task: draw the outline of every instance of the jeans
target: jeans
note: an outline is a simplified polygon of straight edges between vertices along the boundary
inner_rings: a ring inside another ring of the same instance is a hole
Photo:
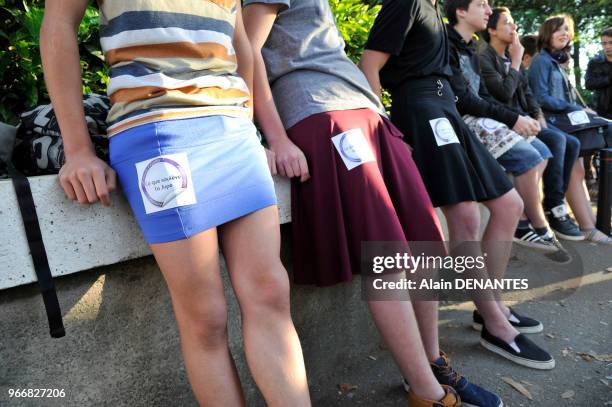
[[[553,155],[549,160],[543,175],[544,193],[543,205],[545,210],[549,210],[564,203],[564,197],[567,190],[573,167],[580,153],[580,143],[577,138],[560,130],[549,124],[548,128],[544,129],[538,134],[538,138],[549,148]]]
[[[497,161],[503,166],[506,171],[510,173],[515,177],[521,176],[539,164],[543,161],[552,157],[552,154],[547,146],[540,140],[536,138],[529,142],[523,139],[516,144],[505,153],[498,157]]]

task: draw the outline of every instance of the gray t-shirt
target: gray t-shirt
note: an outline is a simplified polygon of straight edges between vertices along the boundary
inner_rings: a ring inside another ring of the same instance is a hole
[[[344,51],[345,44],[335,24],[335,20],[327,0],[243,0],[243,7],[253,3],[278,4],[282,5],[262,52],[276,105],[285,128],[288,129],[303,119],[314,114],[329,111],[368,108],[384,113],[382,105],[371,89],[364,75],[347,56]]]

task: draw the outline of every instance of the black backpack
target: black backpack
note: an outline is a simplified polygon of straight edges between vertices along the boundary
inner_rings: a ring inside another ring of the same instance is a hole
[[[51,105],[39,105],[34,109],[21,114],[21,122],[18,128],[15,146],[12,159],[15,167],[27,176],[58,173],[65,160],[63,143],[57,119]],[[108,140],[106,136],[106,119],[110,105],[108,97],[96,94],[85,94],[83,98],[83,107],[88,128],[97,156],[108,162],[109,158]]]

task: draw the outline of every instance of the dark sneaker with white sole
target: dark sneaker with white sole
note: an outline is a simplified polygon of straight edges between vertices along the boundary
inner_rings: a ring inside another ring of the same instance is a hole
[[[435,377],[441,385],[446,385],[452,387],[457,393],[461,400],[462,406],[471,407],[504,407],[503,402],[499,396],[474,384],[470,383],[467,379],[454,370],[449,364],[450,360],[444,352],[440,352],[440,358],[430,364]],[[408,393],[410,390],[410,386],[404,378],[404,388]]]
[[[522,316],[517,313],[510,307],[510,315],[508,318],[508,320],[512,326],[520,332],[529,334],[543,332],[543,326],[541,322],[529,317]],[[477,310],[473,310],[473,319],[472,328],[477,331],[481,331],[484,324],[484,320]]]
[[[534,230],[531,228],[517,228],[514,235],[513,242],[525,247],[544,252],[555,252],[561,249],[555,245],[553,241],[546,240]]]
[[[485,348],[517,364],[534,369],[545,370],[549,370],[555,368],[555,360],[551,355],[529,339],[523,334],[517,335],[512,343],[507,343],[491,334],[487,331],[486,326],[483,326],[481,334],[480,344]]]
[[[558,238],[571,241],[581,241],[585,239],[585,237],[576,224],[572,221],[567,212],[565,205],[560,205],[544,212],[545,213],[550,227]]]

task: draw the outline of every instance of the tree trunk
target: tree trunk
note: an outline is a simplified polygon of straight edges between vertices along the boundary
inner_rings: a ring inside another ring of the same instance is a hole
[[[573,54],[574,64],[574,73],[576,88],[580,90],[582,89],[582,74],[580,64],[580,56],[581,42],[579,37],[574,43],[574,50]],[[581,22],[579,17],[575,15],[574,22],[574,26],[577,31],[579,26],[581,28]],[[582,30],[577,32],[583,32]]]
[[[582,89],[582,74],[580,64],[580,41],[576,41],[574,44],[574,49],[573,56],[572,56],[574,60],[574,72],[575,82],[577,89]]]

